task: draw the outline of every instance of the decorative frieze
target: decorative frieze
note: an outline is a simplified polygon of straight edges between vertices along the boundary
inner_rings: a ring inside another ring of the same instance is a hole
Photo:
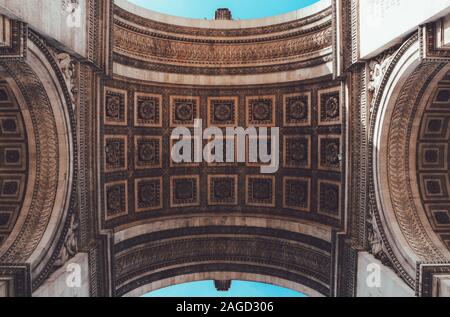
[[[284,208],[296,210],[304,212],[311,212],[311,203],[310,199],[311,187],[311,179],[307,178],[297,177],[284,177],[283,180],[283,189],[284,197],[283,206]]]
[[[126,126],[128,123],[128,96],[127,91],[105,87],[104,100],[104,120],[105,124],[110,125],[115,125]]]
[[[250,74],[257,72],[269,73],[286,70],[286,63],[290,62],[289,70],[301,68],[310,62],[313,55],[315,65],[324,63],[323,57],[324,51],[331,47],[332,37],[330,11],[326,10],[310,17],[272,26],[243,29],[212,29],[170,25],[142,18],[127,12],[119,7],[115,11],[113,48],[115,61],[132,66],[140,65],[145,69],[161,71],[171,73],[200,73],[221,75],[241,73]],[[127,21],[134,21],[133,25]]]

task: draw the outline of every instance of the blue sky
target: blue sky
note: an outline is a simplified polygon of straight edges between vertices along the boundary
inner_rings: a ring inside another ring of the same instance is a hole
[[[205,281],[201,282],[196,282],[177,285],[162,289],[156,291],[146,295],[143,297],[304,297],[304,295],[291,290],[267,284],[238,281],[233,281],[230,291],[226,292],[220,292],[216,291],[213,281]]]
[[[212,19],[217,8],[229,8],[232,12],[234,19],[245,19],[258,18],[276,15],[296,10],[312,4],[319,0],[128,0],[131,2],[151,10],[172,15],[185,17],[189,18]]]

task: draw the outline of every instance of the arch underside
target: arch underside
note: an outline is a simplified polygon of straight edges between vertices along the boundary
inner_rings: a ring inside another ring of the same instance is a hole
[[[73,112],[68,106],[70,100],[61,72],[52,54],[45,45],[43,39],[33,32],[29,32],[23,39],[27,44],[21,49],[26,50],[26,57],[0,61],[0,68],[2,76],[17,101],[16,110],[22,114],[14,117],[13,109],[8,108],[8,103],[2,102],[1,115],[15,120],[15,129],[2,125],[2,133],[5,138],[4,149],[8,151],[17,150],[17,162],[9,162],[8,169],[3,168],[0,202],[1,212],[7,211],[14,201],[20,203],[13,216],[16,221],[11,221],[8,231],[0,245],[0,266],[11,269],[1,270],[4,275],[12,274],[12,280],[17,284],[17,278],[22,281],[13,287],[17,296],[25,296],[40,285],[54,270],[54,266],[64,243],[64,237],[67,231],[67,218],[71,195],[71,187],[74,181],[73,174],[73,160],[72,127]],[[17,193],[5,193],[5,184],[14,179],[17,181]],[[16,170],[22,170],[27,177],[18,178]],[[21,140],[26,142],[26,146],[16,146]],[[2,120],[3,125],[9,121]],[[20,122],[25,123],[21,128]]]
[[[298,289],[311,290],[311,294],[332,296],[335,233],[344,225],[344,187],[345,147],[344,126],[345,110],[342,84],[331,77],[332,28],[331,9],[327,0],[295,18],[282,17],[277,23],[251,27],[240,27],[216,28],[204,28],[198,20],[189,26],[173,25],[159,21],[148,12],[121,2],[117,2],[114,12],[113,78],[103,81],[102,100],[98,114],[100,119],[101,228],[114,230],[113,273],[115,295],[133,294],[135,288],[153,287],[164,281],[177,281],[177,276],[201,276],[205,274],[238,274],[291,282]],[[245,161],[232,163],[175,163],[171,158],[171,132],[178,127],[193,128],[193,119],[203,119],[203,129],[213,125],[224,131],[228,127],[280,127],[279,169],[274,174],[261,174],[261,162],[250,162],[248,143],[244,145]]]
[[[450,254],[445,241],[445,227],[442,223],[438,231],[435,215],[429,212],[430,205],[438,208],[443,216],[448,205],[446,198],[450,197],[448,185],[448,152],[443,150],[448,147],[436,148],[437,144],[447,144],[448,104],[439,106],[435,99],[441,80],[445,80],[449,67],[445,60],[420,60],[419,39],[415,34],[392,54],[390,62],[374,97],[372,116],[371,137],[373,137],[373,171],[375,179],[375,186],[371,188],[374,217],[371,227],[375,232],[372,246],[374,254],[380,257],[387,256],[388,261],[409,285],[419,291],[421,286],[416,278],[418,264],[436,265],[448,263]],[[432,116],[440,118],[442,136],[428,132],[428,127],[420,123],[430,115],[427,111],[430,107],[434,109]],[[441,149],[437,157],[433,156],[435,165],[427,161],[424,150],[427,146],[435,151]],[[434,197],[429,191],[440,191]],[[445,222],[445,218],[440,219]]]
[[[163,280],[167,283],[180,281],[180,276],[194,275],[198,278],[212,273],[226,275],[239,273],[250,276],[267,277],[267,281],[283,280],[292,282],[292,286],[299,290],[302,286],[324,296],[330,296],[331,274],[332,266],[331,243],[319,239],[284,231],[264,228],[238,227],[216,227],[212,226],[163,231],[141,236],[121,242],[114,247],[116,295],[121,296],[131,293],[136,289],[150,285],[154,288]]]

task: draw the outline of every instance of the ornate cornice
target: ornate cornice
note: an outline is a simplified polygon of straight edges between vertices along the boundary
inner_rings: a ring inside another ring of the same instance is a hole
[[[124,65],[132,66],[141,69],[172,73],[218,75],[231,75],[256,74],[287,71],[320,65],[330,61],[332,41],[331,10],[326,10],[307,18],[276,25],[257,28],[227,29],[208,29],[170,25],[141,18],[116,7],[114,23],[114,61]]]
[[[10,19],[5,16],[0,15],[3,21],[1,23],[2,31],[6,34],[10,34],[10,38],[5,43],[1,43],[0,48],[0,55],[3,58],[25,58],[27,53],[27,38],[28,28],[26,23],[19,21]]]
[[[206,43],[197,43],[194,41],[180,41],[177,39],[163,39],[154,37],[116,24],[114,32],[114,48],[116,52],[126,52],[140,58],[151,59],[170,62],[178,62],[196,64],[252,64],[268,60],[286,59],[300,56],[315,52],[328,47],[331,45],[331,29],[327,23],[325,27],[302,34],[291,37],[285,40],[278,40],[273,43],[271,39],[257,43],[252,42],[246,46],[240,45],[236,45],[242,43],[214,43],[214,46],[205,46]]]
[[[436,278],[443,277],[443,278],[447,277],[447,281],[450,274],[450,264],[438,264],[418,263],[417,266],[416,289],[416,296],[425,297],[442,297],[443,295],[438,293],[437,287],[439,283]]]
[[[291,29],[289,33],[276,33],[272,34],[270,33],[264,37],[236,37],[224,38],[211,36],[203,38],[201,37],[188,37],[177,34],[164,33],[160,33],[154,30],[145,29],[141,27],[136,27],[133,21],[126,21],[118,19],[114,19],[114,25],[117,30],[122,28],[140,34],[150,37],[172,41],[177,41],[187,43],[210,44],[245,44],[258,43],[281,40],[297,37],[322,30],[331,26],[331,20],[329,19],[323,21],[319,24],[313,26],[296,29],[295,28]],[[223,32],[229,32],[227,29]]]
[[[149,70],[160,72],[164,72],[185,74],[206,75],[235,75],[258,74],[281,72],[317,66],[331,61],[332,57],[330,53],[322,57],[313,58],[304,61],[266,66],[244,67],[204,67],[193,67],[185,66],[181,67],[176,65],[165,64],[143,61],[135,59],[116,53],[114,56],[114,61],[126,65],[138,68],[142,67]]]
[[[379,87],[374,97],[373,104],[369,115],[368,126],[368,142],[367,146],[368,156],[368,168],[367,175],[368,173],[369,205],[369,214],[366,218],[371,219],[373,216],[372,225],[380,231],[375,231],[374,233],[378,234],[386,254],[392,262],[394,268],[409,286],[413,287],[414,283],[413,277],[408,274],[399,261],[389,241],[381,219],[381,215],[376,202],[376,195],[373,165],[373,153],[376,116],[381,105],[381,99],[389,77],[392,73],[395,66],[403,55],[418,39],[417,34],[408,39],[402,47],[396,52],[394,57],[390,62],[379,84]],[[367,178],[364,174],[362,177]]]

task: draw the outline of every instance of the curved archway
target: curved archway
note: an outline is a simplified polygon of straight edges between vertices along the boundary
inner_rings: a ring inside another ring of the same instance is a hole
[[[72,103],[59,66],[51,52],[46,49],[41,38],[30,32],[27,45],[27,59],[10,61],[0,61],[0,69],[3,77],[8,83],[19,102],[27,133],[29,163],[27,170],[29,175],[27,191],[16,223],[11,233],[0,248],[0,260],[1,264],[16,263],[24,263],[29,266],[32,279],[32,288],[37,288],[53,269],[64,243],[64,238],[70,224],[69,207],[73,202],[74,162],[74,144],[72,139],[73,117]]]
[[[377,238],[371,241],[378,250],[374,250],[375,254],[385,253],[397,271],[411,287],[415,287],[416,265],[421,262],[432,263],[441,263],[450,260],[450,254],[433,230],[418,198],[412,175],[415,170],[415,161],[417,136],[413,136],[419,124],[423,108],[437,83],[448,70],[441,62],[420,62],[420,48],[417,34],[389,57],[387,64],[387,70],[383,75],[380,86],[374,97],[371,122],[371,143],[372,149],[371,158],[373,178],[371,182],[371,190],[373,214],[374,219],[372,225],[374,237],[379,236],[382,242],[380,249]]]
[[[173,24],[178,24],[178,21],[199,21],[200,19],[204,22],[214,17],[214,11],[221,6],[227,6],[227,9],[220,9],[230,11],[231,15],[217,15],[215,19],[224,20],[233,20],[242,21],[255,24],[255,22],[263,23],[264,19],[275,18],[281,20],[283,16],[293,16],[299,13],[300,9],[308,9],[313,6],[317,6],[317,2],[321,0],[308,0],[294,1],[283,3],[276,0],[265,1],[265,7],[257,10],[251,10],[260,3],[256,0],[252,0],[244,2],[238,1],[226,1],[211,3],[207,3],[200,1],[188,1],[184,0],[180,1],[173,0],[169,1],[153,1],[150,3],[140,0],[125,0],[134,5],[150,11],[155,15],[167,15]]]
[[[330,296],[331,292],[332,248],[331,229],[324,227],[320,230],[314,230],[315,226],[311,224],[294,223],[275,219],[271,221],[249,217],[188,217],[178,220],[178,224],[167,220],[129,228],[116,233],[114,252],[116,296],[133,295],[181,282],[200,280],[226,278],[263,282],[293,289],[311,296]],[[172,227],[161,228],[165,224]]]

